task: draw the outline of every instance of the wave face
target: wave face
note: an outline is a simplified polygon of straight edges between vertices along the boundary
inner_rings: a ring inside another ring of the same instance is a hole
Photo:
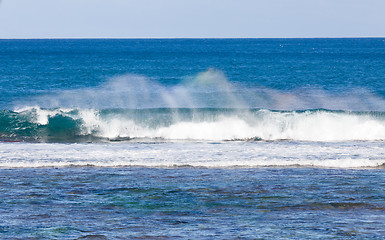
[[[336,94],[313,90],[304,90],[300,92],[289,92],[264,88],[248,87],[244,85],[230,82],[223,72],[213,69],[209,69],[190,77],[186,77],[179,82],[170,85],[153,79],[135,75],[124,75],[109,79],[99,86],[45,93],[20,99],[12,110],[8,109],[0,110],[0,141],[51,142],[69,142],[144,141],[255,141],[261,140],[270,141],[282,140],[331,142],[336,141],[385,141],[385,100],[364,90],[358,90]]]
[[[167,108],[145,109],[105,109],[101,110],[89,109],[66,109],[62,108],[44,109],[33,107],[13,111],[7,110],[0,111],[0,140],[5,141],[50,142],[90,142],[113,141],[231,141],[255,141],[264,140],[268,141],[283,140],[331,142],[336,141],[385,141],[385,112],[367,112],[333,111],[320,109],[316,110],[292,111],[275,111],[263,109],[197,108]]]
[[[0,81],[0,167],[89,166],[131,166],[162,167],[177,166],[210,167],[301,166],[336,167],[384,167],[385,121],[385,98],[383,58],[383,39],[361,40],[153,40],[139,41],[135,40],[33,41],[4,42],[0,47],[1,68]]]

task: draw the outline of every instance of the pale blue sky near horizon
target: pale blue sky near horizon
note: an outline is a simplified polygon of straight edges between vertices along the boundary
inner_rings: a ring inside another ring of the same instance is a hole
[[[25,0],[0,0],[0,38],[150,38],[285,38],[318,37],[385,37],[385,0]]]

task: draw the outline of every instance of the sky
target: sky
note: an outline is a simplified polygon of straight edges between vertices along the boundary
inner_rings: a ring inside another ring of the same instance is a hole
[[[0,0],[0,38],[4,39],[15,38],[271,38],[320,37],[385,37],[385,0]]]

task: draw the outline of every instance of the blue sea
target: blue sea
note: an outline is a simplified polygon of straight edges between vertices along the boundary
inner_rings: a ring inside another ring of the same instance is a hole
[[[385,239],[385,38],[346,39],[76,39],[0,40],[0,239]]]

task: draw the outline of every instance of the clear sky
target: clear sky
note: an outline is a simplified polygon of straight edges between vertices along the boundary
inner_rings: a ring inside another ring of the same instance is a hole
[[[0,1],[0,38],[139,38],[156,38],[193,37],[214,38],[231,37],[235,38],[254,37],[385,37],[385,0],[4,0]]]

